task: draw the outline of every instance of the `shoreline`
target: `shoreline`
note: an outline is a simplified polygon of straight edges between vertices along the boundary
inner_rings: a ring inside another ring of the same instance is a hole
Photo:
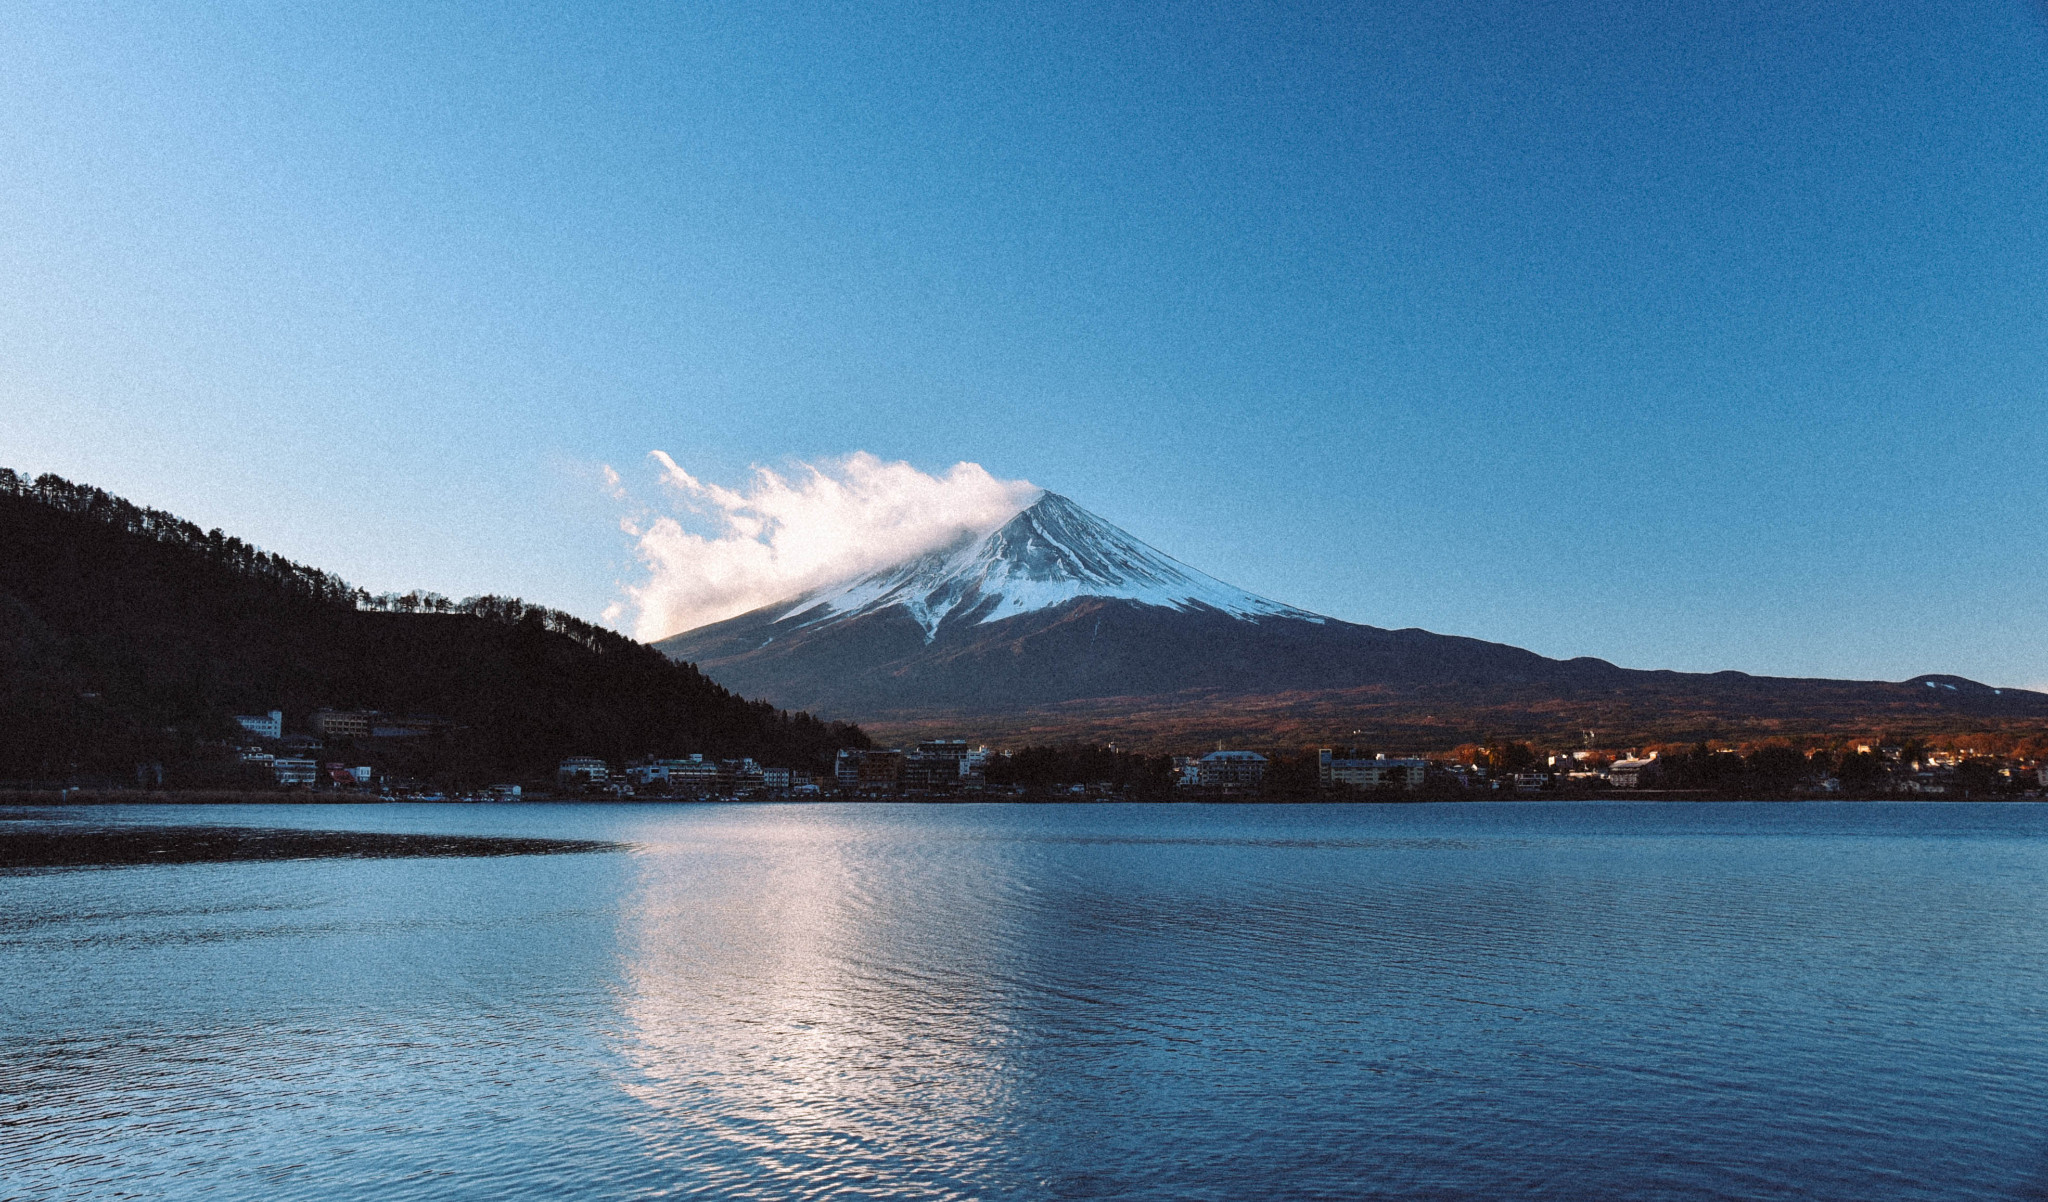
[[[2048,801],[2042,794],[1993,796],[1745,796],[1705,790],[1633,790],[1564,795],[1535,793],[1460,796],[1186,797],[1147,798],[1073,797],[1063,795],[847,797],[833,796],[720,798],[649,797],[625,799],[537,796],[514,799],[450,797],[429,799],[334,792],[197,790],[97,790],[79,789],[0,789],[0,808],[53,808],[102,806],[289,805],[315,807],[347,805],[445,805],[449,806],[566,804],[585,806],[747,804],[780,805],[828,803],[950,805],[1387,805],[1622,802],[1671,804],[1712,802],[1769,804],[1910,802],[1924,804],[1983,803],[2039,804]]]

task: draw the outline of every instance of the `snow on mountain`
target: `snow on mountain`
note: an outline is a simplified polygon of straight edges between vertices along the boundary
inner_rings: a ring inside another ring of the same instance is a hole
[[[805,626],[902,605],[924,629],[928,643],[948,617],[982,624],[1053,607],[1083,597],[1114,598],[1187,612],[1207,607],[1253,623],[1266,616],[1323,623],[1323,617],[1243,591],[1174,560],[1059,495],[1049,491],[999,528],[855,580],[805,594],[780,619],[803,617]]]

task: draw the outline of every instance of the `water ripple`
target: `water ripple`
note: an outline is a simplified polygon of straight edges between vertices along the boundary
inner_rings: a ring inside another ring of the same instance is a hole
[[[219,864],[0,879],[0,1156],[7,1197],[490,1198],[1994,1198],[2047,1196],[2048,817],[2018,806],[1534,807],[490,807],[321,810],[320,828],[631,842],[631,855],[534,859]],[[103,815],[109,821],[292,826],[291,810]]]

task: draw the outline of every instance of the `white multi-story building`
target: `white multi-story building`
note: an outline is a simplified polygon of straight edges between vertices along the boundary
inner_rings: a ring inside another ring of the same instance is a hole
[[[235,715],[234,720],[250,733],[269,739],[278,739],[282,737],[282,711],[272,710],[266,715]]]
[[[991,750],[983,744],[967,752],[960,760],[959,766],[960,780],[963,787],[977,790],[985,786],[987,766],[992,755]]]

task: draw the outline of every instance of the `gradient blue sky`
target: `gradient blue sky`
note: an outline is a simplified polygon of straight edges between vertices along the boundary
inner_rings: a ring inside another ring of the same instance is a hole
[[[596,465],[641,474],[656,447],[702,478],[736,484],[750,465],[867,451],[936,471],[962,459],[1063,492],[1178,557],[1255,591],[1351,620],[1460,633],[1639,666],[1894,678],[1950,670],[1999,684],[2048,685],[2048,24],[2039,2],[1071,5],[189,5],[12,4],[0,26],[0,463],[95,482],[380,588],[513,592],[595,616],[636,570]]]

